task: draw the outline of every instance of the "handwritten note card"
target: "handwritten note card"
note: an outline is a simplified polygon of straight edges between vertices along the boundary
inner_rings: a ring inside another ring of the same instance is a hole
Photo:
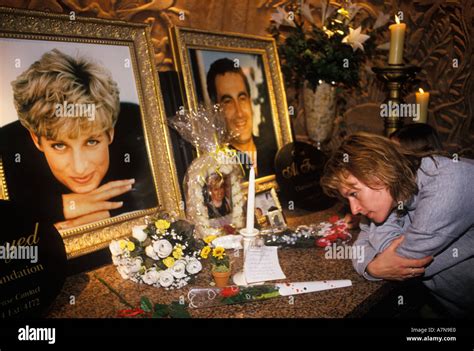
[[[263,246],[261,247],[252,247],[247,250],[244,266],[244,273],[248,283],[253,283],[273,280],[284,279],[286,278],[280,266],[277,251],[278,248],[274,246]]]

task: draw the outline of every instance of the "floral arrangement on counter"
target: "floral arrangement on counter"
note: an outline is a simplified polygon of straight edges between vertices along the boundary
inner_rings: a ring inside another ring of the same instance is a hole
[[[273,234],[266,237],[264,242],[266,246],[293,247],[297,248],[322,247],[329,246],[337,242],[344,244],[349,241],[352,237],[348,230],[348,225],[344,218],[339,218],[336,214],[324,222],[307,226],[305,225],[298,226],[295,231],[287,230],[282,233],[277,235]]]
[[[185,220],[176,219],[167,213],[162,213],[153,218],[147,218],[147,225],[137,226],[132,229],[132,236],[126,239],[114,240],[109,245],[113,262],[123,279],[129,279],[137,283],[143,283],[157,287],[162,287],[168,289],[179,289],[186,285],[202,270],[201,257],[201,250],[205,243],[194,237],[194,226]]]
[[[211,263],[213,272],[230,272],[230,262],[229,257],[226,252],[225,248],[218,246],[213,248],[209,245],[201,249],[201,257],[205,259],[209,258]],[[203,240],[210,242],[217,237],[215,236],[211,236],[212,240],[208,237]]]
[[[278,6],[273,16],[269,31],[276,40],[281,61],[282,70],[287,82],[291,82],[296,88],[307,79],[313,89],[323,81],[332,84],[340,83],[348,87],[357,86],[359,82],[359,69],[364,60],[375,48],[375,36],[371,32],[377,31],[389,21],[389,15],[377,11],[368,4],[345,1],[343,6],[332,1],[322,0],[319,11],[306,1],[294,1],[288,3],[285,8]],[[370,17],[376,17],[371,29],[367,26],[363,29],[362,24],[366,25],[373,21]],[[312,11],[319,12],[319,16],[313,16]],[[366,13],[359,16],[361,9]]]

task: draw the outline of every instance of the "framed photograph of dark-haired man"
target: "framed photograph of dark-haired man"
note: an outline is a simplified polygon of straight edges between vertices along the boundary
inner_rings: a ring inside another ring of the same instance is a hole
[[[106,248],[111,240],[129,235],[133,225],[142,224],[146,215],[155,213],[159,209],[179,212],[181,197],[166,125],[161,93],[154,67],[149,31],[146,25],[76,17],[72,22],[69,16],[31,11],[0,8],[0,102],[0,124],[1,128],[0,171],[1,196],[20,205],[26,216],[56,225],[62,236],[69,259]]]
[[[277,186],[275,179],[274,163],[275,155],[279,148],[292,141],[292,137],[284,86],[280,69],[276,46],[273,38],[253,36],[233,33],[210,32],[186,28],[175,27],[170,30],[174,61],[186,94],[187,108],[194,109],[200,104],[209,105],[219,104],[228,129],[232,137],[229,145],[237,151],[247,179],[251,164],[256,170],[256,192]]]

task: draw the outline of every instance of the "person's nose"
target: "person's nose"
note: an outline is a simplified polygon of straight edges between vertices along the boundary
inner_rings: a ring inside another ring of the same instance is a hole
[[[73,155],[73,160],[72,165],[73,163],[74,172],[76,175],[81,176],[86,172],[87,168],[87,159],[85,154],[79,150],[74,150]]]
[[[361,213],[362,208],[357,200],[353,198],[349,198],[349,202],[352,214],[355,215]]]
[[[234,102],[235,106],[235,117],[240,119],[241,118],[244,116],[243,108],[242,108],[241,104],[237,101],[238,102]]]

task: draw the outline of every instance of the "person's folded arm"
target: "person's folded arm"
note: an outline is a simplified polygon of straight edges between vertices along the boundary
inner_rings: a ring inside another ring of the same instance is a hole
[[[357,258],[352,260],[354,267],[359,274],[364,276],[367,280],[381,280],[384,276],[376,277],[369,273],[367,267],[376,257],[380,253],[384,251],[394,240],[402,234],[407,225],[405,223],[407,219],[399,218],[395,212],[392,212],[383,224],[377,225],[371,222],[369,226],[360,222],[360,227],[361,231],[357,240],[353,245],[359,245],[363,247],[363,249],[357,252],[364,252],[363,260]]]
[[[354,268],[358,274],[362,276],[368,280],[375,281],[381,280],[370,275],[366,270],[367,266],[374,258],[377,254],[377,252],[374,248],[369,241],[369,234],[366,230],[361,230],[356,241],[354,242],[353,246],[362,248],[355,251],[358,252],[362,252],[364,256],[360,257],[356,257],[352,259],[352,263]]]
[[[404,257],[417,259],[427,256],[435,256],[434,261],[427,270],[427,274],[435,274],[453,264],[456,260],[440,258],[440,253],[458,240],[461,235],[467,231],[472,224],[472,214],[474,210],[473,185],[468,185],[461,179],[463,174],[455,174],[451,172],[444,173],[426,177],[426,182],[420,192],[418,198],[412,221],[404,234],[405,240],[397,249],[397,253]],[[472,248],[461,247],[457,250],[468,250],[472,252]]]

